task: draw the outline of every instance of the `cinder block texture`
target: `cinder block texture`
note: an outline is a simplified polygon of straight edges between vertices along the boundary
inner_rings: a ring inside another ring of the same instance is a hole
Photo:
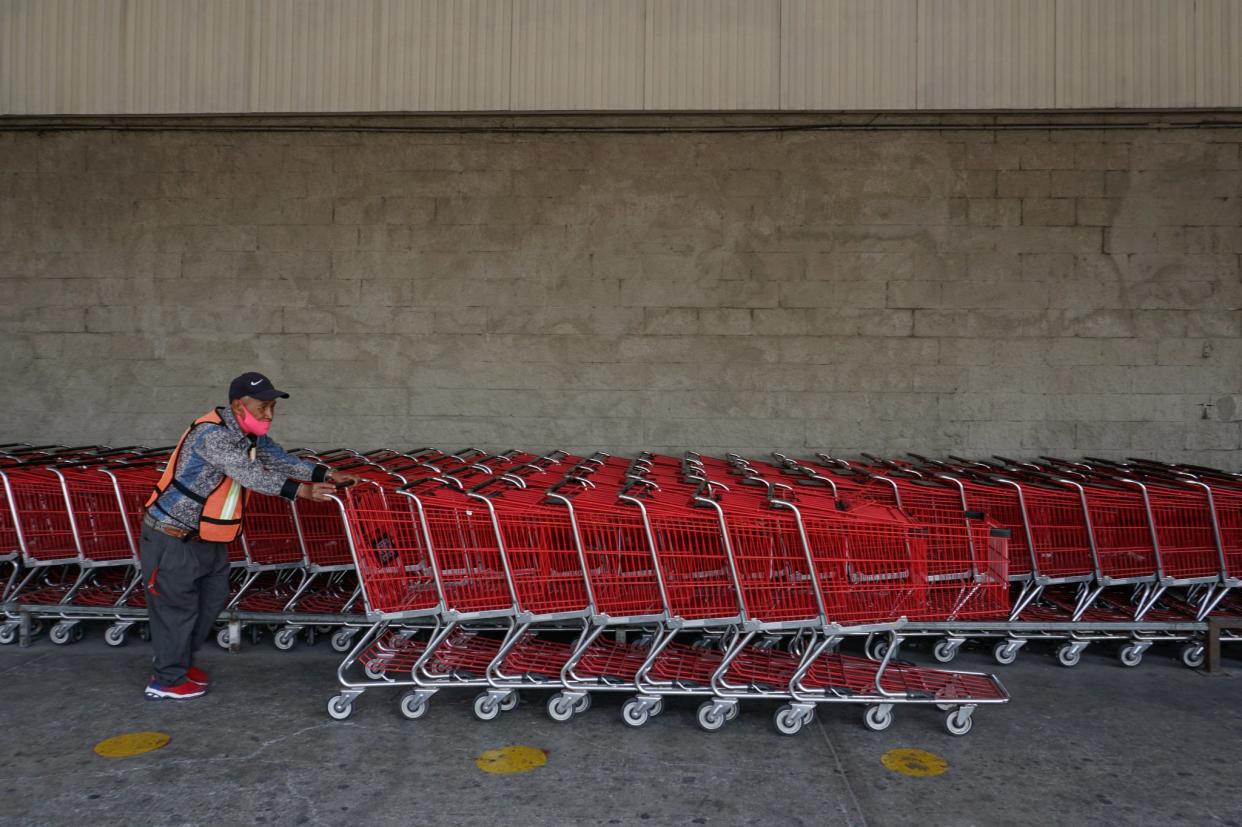
[[[292,392],[274,432],[286,443],[635,451],[639,448],[856,453],[1155,455],[1237,467],[1241,421],[1220,415],[1216,400],[1242,392],[1242,131],[1165,129],[894,130],[725,134],[245,132],[0,132],[0,440],[167,444],[243,370],[259,369]]]

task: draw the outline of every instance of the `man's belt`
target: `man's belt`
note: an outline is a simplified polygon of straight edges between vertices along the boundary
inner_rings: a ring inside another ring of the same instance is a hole
[[[143,524],[153,529],[176,539],[184,541],[195,536],[195,532],[183,530],[156,520],[147,512],[143,517]]]

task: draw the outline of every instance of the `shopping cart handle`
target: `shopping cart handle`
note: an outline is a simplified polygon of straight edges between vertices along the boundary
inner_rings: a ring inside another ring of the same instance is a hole
[[[486,479],[469,489],[467,493],[474,494],[479,492],[483,489],[497,482],[501,482],[506,483],[518,489],[523,489],[527,487],[524,480],[511,474],[506,473]]]
[[[591,489],[596,488],[595,484],[585,477],[581,477],[574,475],[566,475],[563,479],[559,481],[547,490],[547,494],[552,494],[557,492],[565,486],[572,484],[578,484]]]
[[[427,476],[411,480],[400,487],[399,491],[408,491],[422,484],[429,482],[435,482],[444,487],[461,490],[462,486],[460,481],[455,479],[450,476]]]
[[[618,492],[618,498],[623,497],[629,494],[630,490],[636,488],[641,488],[644,492],[652,490],[660,491],[660,487],[653,481],[637,477],[627,476],[625,485],[620,488]]]

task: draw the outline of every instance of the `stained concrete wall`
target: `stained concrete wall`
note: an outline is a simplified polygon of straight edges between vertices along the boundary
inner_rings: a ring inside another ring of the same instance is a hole
[[[786,451],[1161,455],[1238,467],[1239,426],[1205,405],[1239,390],[1242,325],[1242,130],[1148,129],[911,130],[721,134],[370,134],[358,132],[0,132],[0,440],[167,444],[243,370],[262,369],[293,394],[274,433],[287,443],[455,447]]]

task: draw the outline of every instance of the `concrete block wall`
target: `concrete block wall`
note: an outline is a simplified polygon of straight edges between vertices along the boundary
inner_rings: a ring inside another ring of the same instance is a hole
[[[285,444],[663,450],[1006,454],[1153,455],[1237,467],[1241,423],[1219,415],[1215,404],[1242,384],[1242,129],[933,129],[725,134],[605,134],[162,131],[0,131],[0,440],[163,444],[224,395],[227,380],[243,370],[260,369],[292,392],[274,432]]]

